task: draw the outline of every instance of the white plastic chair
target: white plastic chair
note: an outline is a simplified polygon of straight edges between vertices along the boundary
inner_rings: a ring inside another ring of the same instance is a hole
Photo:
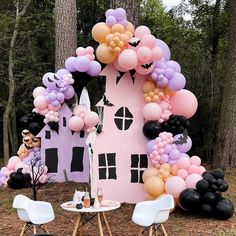
[[[52,206],[49,202],[39,201],[34,201],[23,195],[17,195],[14,199],[13,204],[13,208],[16,208],[19,219],[25,222],[21,232],[20,236],[23,236],[26,230],[31,228],[32,225],[33,227],[33,233],[36,234],[36,226],[41,228],[42,225],[46,233],[49,233],[47,228],[45,224],[50,222],[55,219],[54,211],[53,210]]]
[[[145,228],[140,231],[139,235],[141,234],[149,228],[150,228],[149,233],[150,236],[151,236],[153,231],[152,230],[154,226],[154,231],[157,232],[158,226],[160,226],[165,236],[167,236],[167,234],[163,225],[161,224],[168,220],[169,216],[170,210],[174,209],[174,200],[172,196],[173,195],[166,194],[168,195],[164,195],[158,199],[157,200],[147,201],[140,202],[136,204],[132,217],[132,221],[137,224]]]

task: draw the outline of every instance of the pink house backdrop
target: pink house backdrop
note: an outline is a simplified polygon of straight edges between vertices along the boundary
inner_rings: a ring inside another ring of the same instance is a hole
[[[59,182],[63,182],[67,180],[71,181],[80,182],[89,182],[89,163],[88,148],[85,142],[88,133],[83,131],[79,132],[73,132],[67,127],[68,119],[72,116],[72,112],[65,103],[60,110],[59,123],[59,127],[58,134],[56,131],[52,131],[48,125],[43,128],[37,136],[41,138],[41,155],[42,159],[48,167],[48,176],[54,181]]]
[[[97,105],[103,111],[102,132],[97,136],[95,144],[93,145],[92,184],[92,193],[96,196],[97,187],[102,187],[104,196],[107,199],[117,200],[121,202],[135,203],[145,199],[142,177],[143,172],[148,166],[148,161],[146,151],[146,145],[148,141],[142,133],[142,129],[144,122],[142,111],[144,104],[142,86],[144,82],[144,78],[132,78],[129,72],[126,72],[120,79],[119,72],[112,66],[108,64],[100,74],[106,76],[106,86],[105,95]]]

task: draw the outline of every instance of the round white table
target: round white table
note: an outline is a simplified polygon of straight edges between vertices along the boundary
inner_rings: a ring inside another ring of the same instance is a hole
[[[83,235],[83,218],[83,214],[81,213],[93,213],[97,214],[98,224],[99,228],[100,236],[103,236],[103,231],[101,221],[101,217],[103,217],[105,223],[110,236],[112,236],[112,234],[107,220],[104,212],[111,211],[119,208],[121,205],[118,201],[105,200],[103,206],[102,206],[98,208],[97,209],[93,207],[78,209],[74,206],[77,205],[72,201],[64,202],[66,203],[61,204],[61,207],[65,210],[78,213],[78,217],[74,228],[72,236],[76,236],[76,234],[79,227],[80,229],[80,235]],[[84,222],[85,223],[90,222],[88,221],[86,222]]]

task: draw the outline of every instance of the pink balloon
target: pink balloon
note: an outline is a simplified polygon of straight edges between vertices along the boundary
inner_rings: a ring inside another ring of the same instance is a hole
[[[197,109],[198,105],[197,99],[193,93],[187,90],[183,89],[181,90],[176,92],[175,95],[171,96],[170,101],[170,102],[172,109],[172,113],[175,115],[182,115],[188,118],[192,117],[195,113]]]
[[[54,111],[59,111],[61,107],[61,105],[55,106],[51,106],[53,105],[49,104],[48,107],[49,110]]]
[[[49,109],[45,108],[47,109],[39,110],[39,112],[38,113],[44,116],[49,112]]]
[[[202,177],[202,176],[198,174],[191,174],[186,178],[185,182],[186,180],[186,184],[188,188],[196,188],[196,183],[203,178]]]
[[[191,164],[189,159],[185,157],[182,157],[181,159],[180,157],[177,163],[178,168],[181,169],[187,169],[190,165]]]
[[[78,116],[74,116],[70,118],[68,122],[68,126],[71,130],[75,131],[79,131],[83,129],[84,125],[84,120]]]
[[[79,56],[83,56],[87,53],[86,52],[85,48],[81,47],[78,47],[76,50],[76,55]]]
[[[142,46],[138,48],[137,52],[138,60],[142,63],[149,62],[147,61],[151,60],[152,56],[152,52],[151,49],[145,46]]]
[[[142,75],[146,75],[152,72],[152,71],[154,67],[154,63],[150,61],[141,65],[138,65],[135,69],[138,73]],[[146,64],[150,64],[150,65],[147,69]]]
[[[152,50],[152,56],[151,60],[153,61],[157,61],[161,59],[162,58],[164,53],[163,54],[163,50],[159,47],[154,47]]]
[[[201,166],[198,167],[199,171],[198,173],[201,175],[206,171],[205,167]]]
[[[85,115],[84,122],[87,128],[88,127],[92,127],[98,124],[99,120],[99,117],[97,113],[92,111],[90,112],[89,112]]]
[[[20,162],[16,164],[15,167],[15,171],[16,171],[20,168],[25,168],[27,166],[24,162]]]
[[[131,49],[126,49],[124,50],[120,53],[118,58],[118,62],[120,66],[121,67],[127,71],[135,68],[138,64],[138,60],[136,52]]]
[[[135,37],[140,38],[138,39],[142,39],[145,35],[150,35],[151,33],[150,29],[148,27],[144,26],[140,26],[136,28],[135,33]]]
[[[199,169],[197,165],[191,164],[188,168],[188,173],[191,174],[195,174],[199,173]]]
[[[9,164],[14,165],[14,167],[17,163],[21,162],[21,159],[17,156],[13,156],[9,158],[8,163]]]
[[[94,52],[94,48],[91,46],[89,46],[85,48],[86,53],[89,54],[93,54]]]
[[[114,65],[115,69],[121,72],[125,72],[126,70],[121,67],[118,62],[118,60],[115,60],[113,63],[113,67]]]
[[[34,106],[39,109],[42,110],[46,109],[48,105],[47,100],[46,102],[46,97],[42,96],[44,95],[40,95],[36,97],[35,96],[34,102]]]
[[[181,192],[187,187],[185,182],[181,177],[177,176],[173,176],[168,178],[165,184],[165,192],[172,195],[174,198],[178,198]]]
[[[36,87],[33,91],[33,97],[35,98],[40,95],[44,96],[45,92],[46,89],[44,87],[40,86],[38,87]]]
[[[9,171],[14,170],[15,170],[15,166],[14,163],[9,163],[8,162],[7,167]]]
[[[149,34],[146,34],[148,35],[144,35],[142,38],[141,43],[142,46],[146,46],[150,48],[151,49],[155,47],[156,45],[156,39],[153,35]]]
[[[73,114],[77,116],[80,116],[81,114],[85,114],[87,111],[85,106],[83,105],[78,105],[74,107]]]
[[[143,115],[146,120],[151,121],[149,120],[154,120],[154,121],[159,119],[161,115],[162,111],[161,107],[156,103],[150,102],[152,103],[148,103],[144,105],[143,110]]]
[[[186,169],[179,169],[177,173],[178,176],[184,179],[187,179],[185,178],[189,175]]]
[[[191,164],[193,164],[197,166],[200,166],[201,162],[201,159],[197,156],[192,156],[190,159]]]

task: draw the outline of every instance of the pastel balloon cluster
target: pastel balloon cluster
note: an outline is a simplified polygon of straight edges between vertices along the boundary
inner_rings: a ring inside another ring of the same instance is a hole
[[[59,113],[55,111],[49,111],[45,116],[44,123],[47,124],[51,122],[58,122],[59,120]]]
[[[77,57],[72,56],[66,59],[65,64],[65,68],[70,72],[84,72],[91,76],[97,76],[101,71],[101,66],[99,62],[95,61],[94,50],[91,46],[89,46],[85,48],[81,47],[78,47],[76,50]]]
[[[128,22],[126,18],[126,13],[125,9],[121,8],[116,8],[118,9],[108,9],[105,14],[106,18],[106,24],[110,27],[111,27],[116,24],[118,23],[119,24],[124,25],[122,26],[127,26]]]
[[[126,71],[134,69],[140,74],[144,75],[148,74],[153,70],[154,66],[154,61],[157,61],[161,59],[163,55],[163,52],[161,48],[157,46],[156,42],[156,38],[152,35],[148,27],[144,26],[140,26],[135,29],[134,36],[136,37],[134,37],[129,40],[129,44],[127,49],[123,50],[120,54],[118,58],[118,63],[121,68]]]
[[[82,105],[77,105],[74,109],[73,114],[75,115],[71,117],[68,122],[68,126],[72,131],[76,131],[76,132],[80,131],[85,128],[86,128],[88,133],[93,131],[95,130],[95,126],[97,125],[99,121],[99,117],[97,113],[92,111],[87,111],[86,107]]]
[[[185,180],[188,188],[195,188],[196,183],[201,179],[202,179],[202,174],[207,170],[202,166],[201,165],[201,159],[197,156],[192,156],[191,158],[185,157],[180,158],[177,163],[177,165],[179,169],[177,173],[177,175]]]
[[[177,62],[173,61],[164,61],[160,62],[156,62],[154,65],[154,68],[151,74],[151,78],[155,81],[158,87],[163,88],[167,86],[174,91],[178,91],[184,88],[185,84],[186,84],[186,80],[183,74],[181,74],[181,70],[179,65]]]

